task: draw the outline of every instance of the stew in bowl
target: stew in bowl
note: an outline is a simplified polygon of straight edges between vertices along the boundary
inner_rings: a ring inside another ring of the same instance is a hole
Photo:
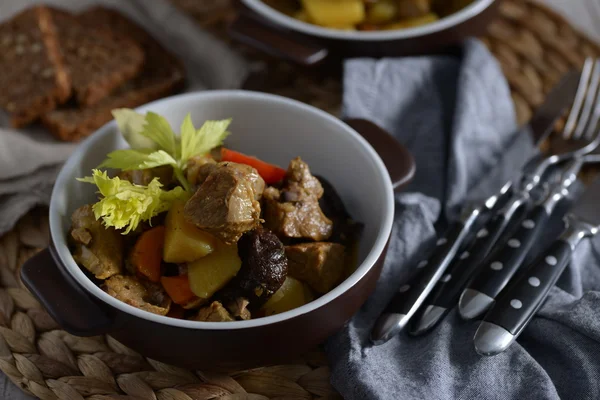
[[[223,146],[231,120],[205,121],[195,128],[189,113],[185,118],[177,135],[164,117],[152,112],[143,114],[129,109],[112,110],[118,126],[130,148],[113,150],[90,176],[77,179],[83,184],[94,184],[98,193],[98,201],[78,207],[72,214],[68,241],[74,260],[99,287],[118,300],[145,311],[174,318],[213,322],[244,320],[278,314],[299,307],[328,292],[353,272],[357,263],[356,251],[363,224],[352,219],[341,198],[329,182],[312,174],[309,165],[299,157],[292,159],[286,169]],[[115,171],[111,177],[106,168]]]
[[[414,162],[409,152],[376,125],[364,120],[343,121],[305,104],[278,96],[245,91],[206,91],[173,96],[141,107],[133,114],[160,116],[156,135],[185,129],[194,134],[210,120],[218,133],[231,132],[221,145],[203,141],[186,143],[215,149],[197,157],[185,157],[180,143],[173,149],[168,134],[157,149],[130,138],[131,146],[114,120],[83,141],[65,163],[56,180],[49,209],[51,245],[26,262],[20,271],[23,282],[65,331],[81,336],[107,334],[148,358],[189,368],[240,368],[284,362],[316,346],[339,329],[356,312],[376,286],[391,233],[394,209],[394,189],[402,189],[414,176]],[[115,270],[88,263],[98,232],[104,232],[112,224],[109,247],[115,250],[94,256],[117,258]],[[320,270],[295,271],[295,266],[319,266],[322,260],[336,260],[342,253],[345,261],[341,276],[314,278]],[[315,221],[286,225],[291,208],[320,216]],[[202,201],[202,209],[216,210],[208,214],[198,213],[194,201]],[[338,195],[348,214],[336,212]],[[142,170],[128,167],[124,163],[144,163]],[[139,149],[122,159],[115,153]],[[222,202],[233,199],[225,214]],[[191,201],[199,190],[207,194]],[[280,261],[287,257],[287,274]],[[276,218],[266,215],[267,209],[274,210]],[[260,245],[270,259],[256,251]],[[262,180],[266,186],[258,200]],[[268,269],[270,276],[259,274]]]

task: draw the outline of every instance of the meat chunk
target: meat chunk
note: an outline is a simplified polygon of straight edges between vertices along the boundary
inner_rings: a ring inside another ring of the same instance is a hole
[[[192,320],[210,322],[219,322],[234,321],[234,319],[223,305],[219,301],[214,301],[208,306],[201,308],[196,316],[192,318]]]
[[[163,166],[150,169],[134,170],[122,171],[117,175],[121,179],[126,180],[134,184],[147,186],[154,178],[158,178],[161,184],[168,187],[173,181],[173,170],[171,166]]]
[[[198,187],[204,183],[210,174],[219,168],[219,166],[212,158],[204,157],[197,160],[193,158],[188,162],[187,177],[188,180],[193,186]],[[255,200],[260,200],[265,187],[265,182],[255,169],[249,166],[241,164],[235,164],[239,174],[243,174],[250,183],[255,195]]]
[[[124,239],[122,235],[112,228],[105,228],[100,221],[96,219],[91,205],[86,205],[76,210],[71,217],[72,225],[70,237],[70,241],[73,249],[72,254],[76,262],[84,267],[98,279],[106,279],[122,272],[123,264],[123,255]]]
[[[115,275],[105,281],[105,288],[108,294],[116,298],[125,303],[149,312],[160,315],[165,315],[169,312],[171,301],[159,285],[153,284],[149,282],[141,282],[137,277],[119,275]]]
[[[233,317],[236,317],[243,320],[247,320],[251,319],[251,313],[247,308],[250,302],[245,298],[239,297],[227,303],[227,308]]]
[[[286,181],[286,186],[283,191],[284,192],[289,191],[298,193],[300,200],[307,198],[315,198],[318,200],[323,194],[323,188],[318,179],[311,174],[309,167],[300,157],[296,157],[289,164],[285,179]]]
[[[345,247],[337,243],[321,242],[316,243],[305,243],[296,245],[288,246],[285,249],[288,260],[288,272],[290,276],[305,282],[314,290],[322,294],[327,293],[340,282],[343,275],[345,264]]]
[[[212,157],[204,156],[196,156],[189,159],[187,164],[186,173],[186,177],[189,183],[193,186],[198,186],[202,184],[206,179],[210,173],[216,168],[216,161]]]
[[[333,222],[323,214],[319,204],[319,199],[323,194],[323,189],[318,179],[311,175],[308,165],[298,157],[290,162],[282,190],[272,187],[267,188],[263,194],[265,201],[265,226],[281,237],[302,238],[320,241],[328,239],[332,235]]]
[[[257,200],[264,186],[264,182],[253,168],[245,165],[229,162],[218,163],[185,206],[184,211],[185,218],[199,228],[209,232],[228,244],[236,243],[242,234],[259,226],[261,209],[260,204]]]
[[[324,189],[324,194],[319,201],[322,211],[333,221],[333,227],[332,234],[328,241],[342,244],[348,248],[357,245],[365,225],[352,219],[345,206],[340,196],[332,184],[323,177],[317,176]]]

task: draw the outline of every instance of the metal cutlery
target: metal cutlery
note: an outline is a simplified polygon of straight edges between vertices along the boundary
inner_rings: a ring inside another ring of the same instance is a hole
[[[508,227],[516,224],[531,202],[531,191],[537,187],[542,180],[542,176],[555,161],[549,162],[547,158],[529,161],[531,172],[524,175],[520,182],[511,199],[507,200],[508,204],[499,212],[479,231],[469,247],[460,255],[459,259],[451,263],[447,271],[436,285],[427,299],[422,313],[409,331],[413,335],[421,335],[431,330],[435,325],[441,321],[448,312],[457,302],[464,288],[475,272],[481,268],[481,264],[492,250],[497,241],[505,234]],[[572,94],[575,99],[571,114],[577,116],[578,109],[582,108],[587,90],[591,84],[593,60],[587,60],[581,78],[576,74],[578,81],[577,92]],[[569,117],[569,129],[573,129],[573,117]]]
[[[475,348],[478,353],[484,355],[494,355],[504,351],[514,342],[543,303],[547,296],[549,291],[556,282],[568,263],[571,256],[577,246],[584,238],[596,235],[600,227],[600,213],[598,209],[598,201],[600,197],[600,181],[595,181],[585,192],[565,218],[566,228],[560,237],[553,243],[532,263],[524,270],[519,279],[511,283],[493,307],[487,314],[477,330],[474,339]]]
[[[511,264],[515,270],[522,262],[535,238],[561,198],[554,196],[554,191],[566,195],[563,191],[569,189],[583,163],[577,158],[562,172],[560,179],[561,185],[556,187],[548,196],[551,200],[546,208],[541,204],[530,210],[524,207],[508,221],[504,213],[497,214],[479,233],[471,245],[450,268],[427,300],[423,313],[411,329],[411,335],[421,335],[431,330],[456,304],[465,286],[475,275],[484,282],[479,285],[484,287],[488,285],[494,288],[503,287],[508,274],[509,268],[498,269],[498,265]],[[485,273],[484,269],[491,266],[490,272]],[[509,224],[515,225],[506,229]],[[483,290],[487,295],[490,291]]]
[[[412,317],[428,295],[471,233],[472,229],[485,223],[499,205],[511,198],[512,182],[508,182],[498,192],[479,204],[475,204],[465,208],[459,221],[451,226],[445,234],[437,240],[436,247],[429,259],[421,261],[417,266],[417,275],[407,284],[401,286],[396,294],[377,321],[371,334],[371,339],[374,344],[382,344],[404,329]],[[562,112],[570,103],[578,87],[579,74],[573,71],[566,75],[556,87],[552,90],[544,104],[539,108],[529,125],[537,145],[544,140],[551,131],[555,121],[559,118]]]
[[[493,304],[499,294],[521,266],[539,234],[552,214],[557,204],[570,195],[571,186],[575,181],[583,163],[583,159],[577,158],[571,162],[564,172],[560,183],[551,190],[543,201],[535,206],[506,241],[498,244],[481,265],[475,276],[461,296],[459,307],[459,312],[464,319],[474,319],[484,314]]]
[[[503,211],[508,220],[512,219],[509,212],[531,201],[531,191],[540,183],[542,170],[566,160],[583,156],[595,150],[600,144],[600,132],[596,129],[600,120],[600,61],[587,59],[585,64],[574,104],[567,120],[562,137],[562,152],[545,158],[531,175],[525,177],[521,190],[516,192]],[[532,244],[538,230],[548,217],[547,210],[549,206],[538,206],[518,229],[516,234],[491,252],[485,267],[481,268],[461,295],[459,301],[459,315],[467,321],[481,316],[492,306],[495,298],[523,261]],[[544,204],[550,204],[553,199],[546,199]]]
[[[457,303],[462,291],[474,273],[481,265],[485,258],[503,234],[509,222],[503,214],[497,214],[489,221],[487,225],[477,232],[476,237],[467,249],[463,251],[457,259],[453,262],[437,284],[424,304],[423,312],[410,330],[411,335],[421,335],[433,329]]]
[[[418,272],[415,278],[411,280],[411,284],[401,286],[373,327],[371,334],[371,341],[376,345],[384,343],[404,329],[414,314],[429,294],[448,266],[459,250],[470,230],[476,223],[481,214],[492,209],[501,197],[510,188],[506,185],[504,193],[490,197],[481,207],[470,207],[463,212],[459,221],[453,224],[446,234],[437,240],[434,252],[430,259],[421,261],[417,266]]]

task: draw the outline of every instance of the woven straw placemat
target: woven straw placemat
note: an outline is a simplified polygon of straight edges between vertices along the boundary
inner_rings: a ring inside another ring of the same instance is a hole
[[[184,370],[145,358],[109,337],[79,338],[63,332],[19,281],[19,268],[26,259],[48,244],[47,209],[36,209],[20,221],[16,229],[0,239],[0,369],[21,389],[42,399],[97,400],[197,400],[208,399],[233,400],[339,398],[329,383],[329,370],[323,353],[318,350],[288,364],[226,374]],[[551,86],[570,68],[581,66],[586,56],[600,56],[600,48],[569,26],[565,20],[547,9],[529,1],[505,0],[501,7],[501,16],[490,26],[489,35],[483,40],[497,57],[510,84],[519,122],[526,122]],[[259,89],[298,99],[337,114],[340,108],[341,85],[339,76],[326,76],[266,57],[249,48],[231,43],[249,58],[267,68],[270,84]],[[225,27],[234,15],[229,0],[172,0],[188,12],[204,27],[227,40]]]

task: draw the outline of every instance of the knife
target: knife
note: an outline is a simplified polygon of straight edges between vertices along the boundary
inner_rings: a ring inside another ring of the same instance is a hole
[[[462,292],[459,302],[459,313],[464,320],[471,320],[483,315],[493,304],[497,297],[521,266],[539,234],[552,214],[557,204],[571,194],[571,189],[584,162],[583,158],[577,158],[569,163],[563,172],[560,181],[550,190],[545,199],[534,207],[521,222],[514,232],[504,241],[498,243],[486,258],[466,289]]]
[[[499,194],[491,197],[481,207],[469,207],[464,210],[459,221],[454,223],[443,236],[438,239],[433,253],[429,259],[420,261],[417,265],[417,275],[407,284],[401,286],[375,324],[371,333],[371,340],[373,344],[378,345],[386,342],[405,328],[409,321],[431,291],[459,250],[472,228],[478,221],[482,214],[493,209],[496,204],[509,190],[510,186],[506,185]]]
[[[531,200],[528,191],[523,195],[518,195],[509,200],[507,205],[493,216],[487,225],[480,230],[471,244],[450,266],[447,272],[438,283],[427,300],[424,309],[419,318],[413,326],[410,333],[415,336],[425,334],[435,327],[458,302],[462,292],[468,283],[481,269],[485,264],[485,260],[499,243],[505,243],[517,228],[521,219],[529,212]],[[555,175],[554,171],[549,170],[540,182],[548,182],[551,176]],[[529,165],[536,165],[534,159]]]
[[[475,350],[482,355],[493,355],[503,352],[514,342],[543,303],[547,296],[549,291],[554,285],[565,268],[577,246],[583,238],[596,235],[600,227],[600,213],[598,209],[598,201],[600,197],[600,180],[596,180],[585,192],[565,218],[566,229],[558,239],[553,243],[523,271],[519,279],[511,283],[494,306],[487,314],[477,330],[474,338]]]
[[[487,225],[477,232],[476,237],[465,251],[453,262],[437,284],[431,294],[426,300],[423,312],[419,317],[410,331],[410,335],[417,336],[427,333],[436,326],[457,303],[461,293],[473,275],[481,266],[485,258],[506,230],[509,221],[504,213],[498,213],[489,221]],[[525,207],[519,207],[514,214],[522,215]]]
[[[402,285],[377,321],[371,333],[371,340],[375,345],[384,343],[405,328],[408,322],[429,294],[469,235],[472,228],[484,223],[490,212],[496,205],[506,202],[510,197],[512,182],[507,182],[500,191],[489,198],[482,204],[466,208],[461,216],[460,221],[452,225],[445,235],[438,239],[437,246],[429,260],[423,260],[417,264],[418,273],[415,280],[408,284]],[[563,77],[559,83],[550,93],[546,101],[537,111],[529,126],[537,145],[548,136],[556,121],[575,96],[578,85],[580,74],[576,71],[571,71]],[[541,164],[534,170],[539,171]]]

